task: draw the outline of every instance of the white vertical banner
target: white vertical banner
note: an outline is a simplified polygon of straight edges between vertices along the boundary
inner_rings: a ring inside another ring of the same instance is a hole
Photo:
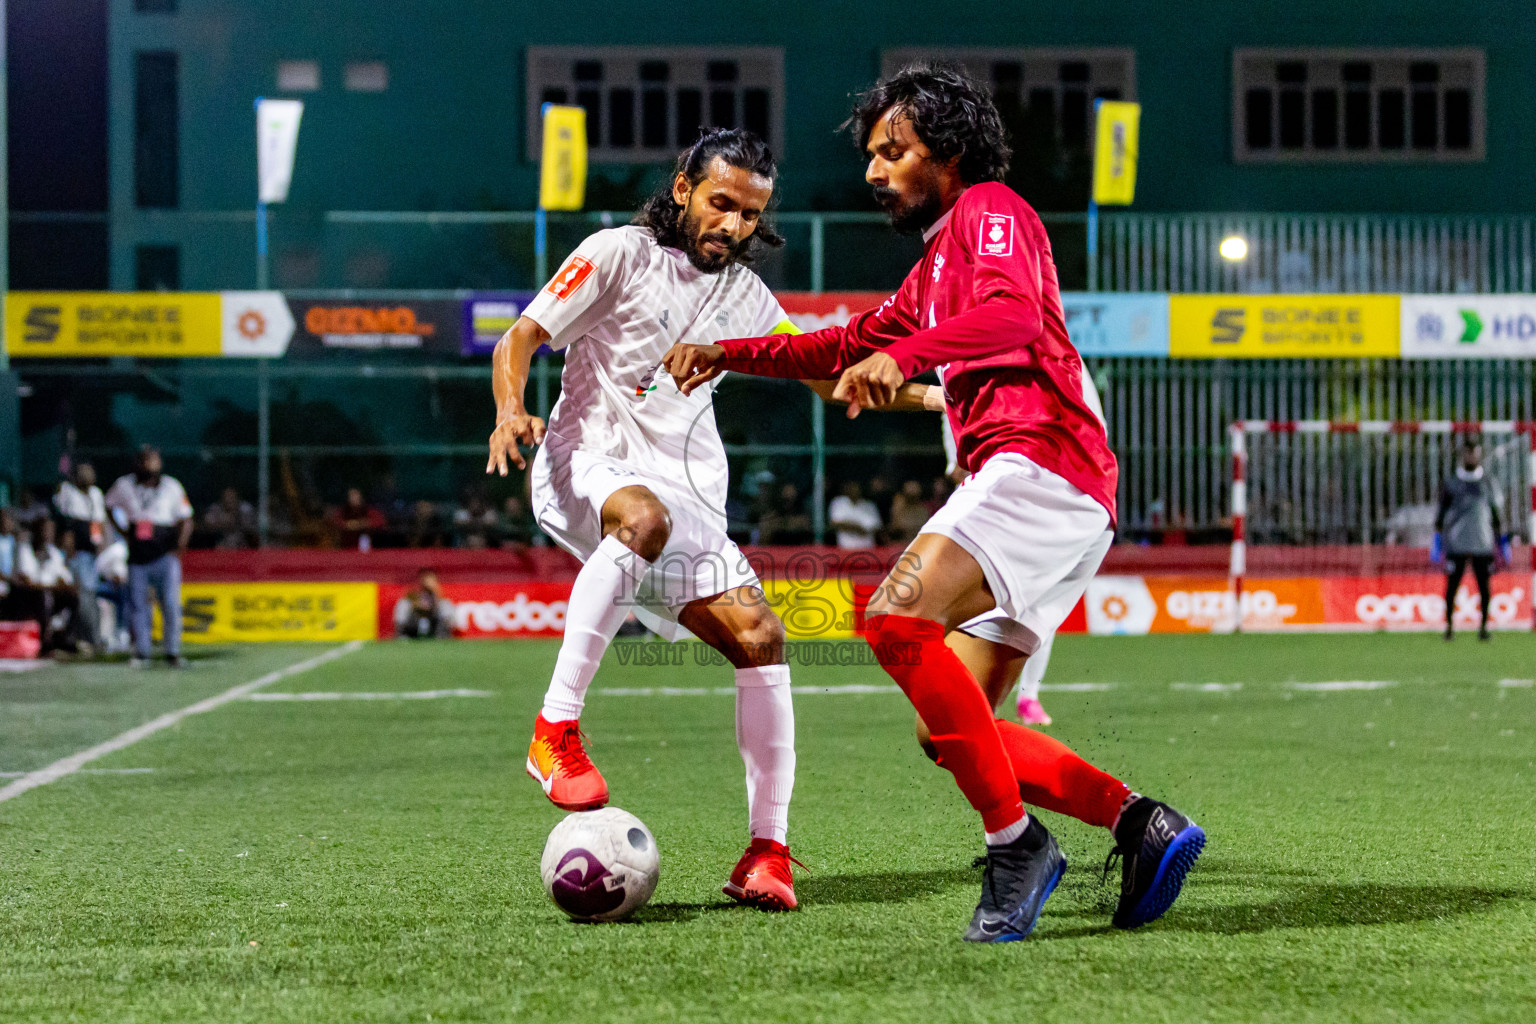
[[[296,144],[303,108],[302,100],[264,99],[257,102],[258,198],[259,203],[280,203],[286,200],[291,182],[296,150]]]

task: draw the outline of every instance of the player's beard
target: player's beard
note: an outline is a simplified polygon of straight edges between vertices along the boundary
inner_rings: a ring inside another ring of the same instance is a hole
[[[920,234],[942,216],[942,197],[936,174],[925,173],[914,183],[910,196],[904,196],[899,190],[886,186],[877,186],[873,190],[875,200],[887,214],[893,230],[902,235]]]
[[[698,218],[685,209],[680,212],[678,226],[680,235],[686,245],[685,254],[693,266],[702,272],[712,274],[721,272],[738,260],[750,242],[750,237],[739,242],[723,232],[701,233]],[[719,254],[707,253],[703,248],[704,244],[712,241],[720,243],[725,251]]]

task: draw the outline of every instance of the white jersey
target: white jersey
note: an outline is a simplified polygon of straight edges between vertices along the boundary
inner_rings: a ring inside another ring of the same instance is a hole
[[[649,229],[634,225],[598,231],[585,239],[523,313],[551,335],[550,348],[567,351],[560,397],[549,417],[545,446],[551,458],[575,448],[619,460],[635,471],[686,486],[723,516],[729,470],[711,405],[717,380],[684,397],[660,362],[673,343],[710,344],[721,340],[793,330],[782,308],[762,280],[739,264],[713,274],[697,270],[682,251],[658,244]]]

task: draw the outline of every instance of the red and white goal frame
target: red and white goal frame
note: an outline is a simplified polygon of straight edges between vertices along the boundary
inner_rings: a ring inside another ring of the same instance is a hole
[[[1312,434],[1416,435],[1420,434],[1498,436],[1525,434],[1529,440],[1526,455],[1527,480],[1530,490],[1527,509],[1527,539],[1536,551],[1536,421],[1506,420],[1465,421],[1436,420],[1428,421],[1399,421],[1371,420],[1354,422],[1321,420],[1238,420],[1229,427],[1229,434],[1232,457],[1231,506],[1233,532],[1230,561],[1231,629],[1239,630],[1243,618],[1241,606],[1247,562],[1246,523],[1248,508],[1248,436],[1252,434]],[[1536,600],[1536,557],[1532,559],[1532,595]],[[1536,629],[1536,614],[1531,625]]]

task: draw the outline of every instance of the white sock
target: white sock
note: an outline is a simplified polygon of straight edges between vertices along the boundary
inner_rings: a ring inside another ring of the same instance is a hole
[[[563,639],[552,678],[544,699],[543,716],[547,721],[554,722],[580,718],[585,695],[606,650],[630,611],[636,586],[652,565],[625,546],[615,535],[604,539],[577,575],[568,605]]]
[[[1025,831],[1029,823],[1029,816],[1026,812],[1016,823],[996,832],[985,832],[985,840],[987,845],[1006,845],[1018,839]]]
[[[737,688],[736,721],[738,746],[745,764],[750,833],[753,838],[766,838],[782,843],[786,842],[788,809],[793,788],[796,759],[794,740],[794,714],[790,690],[790,670],[787,664],[735,669],[735,679]]]

